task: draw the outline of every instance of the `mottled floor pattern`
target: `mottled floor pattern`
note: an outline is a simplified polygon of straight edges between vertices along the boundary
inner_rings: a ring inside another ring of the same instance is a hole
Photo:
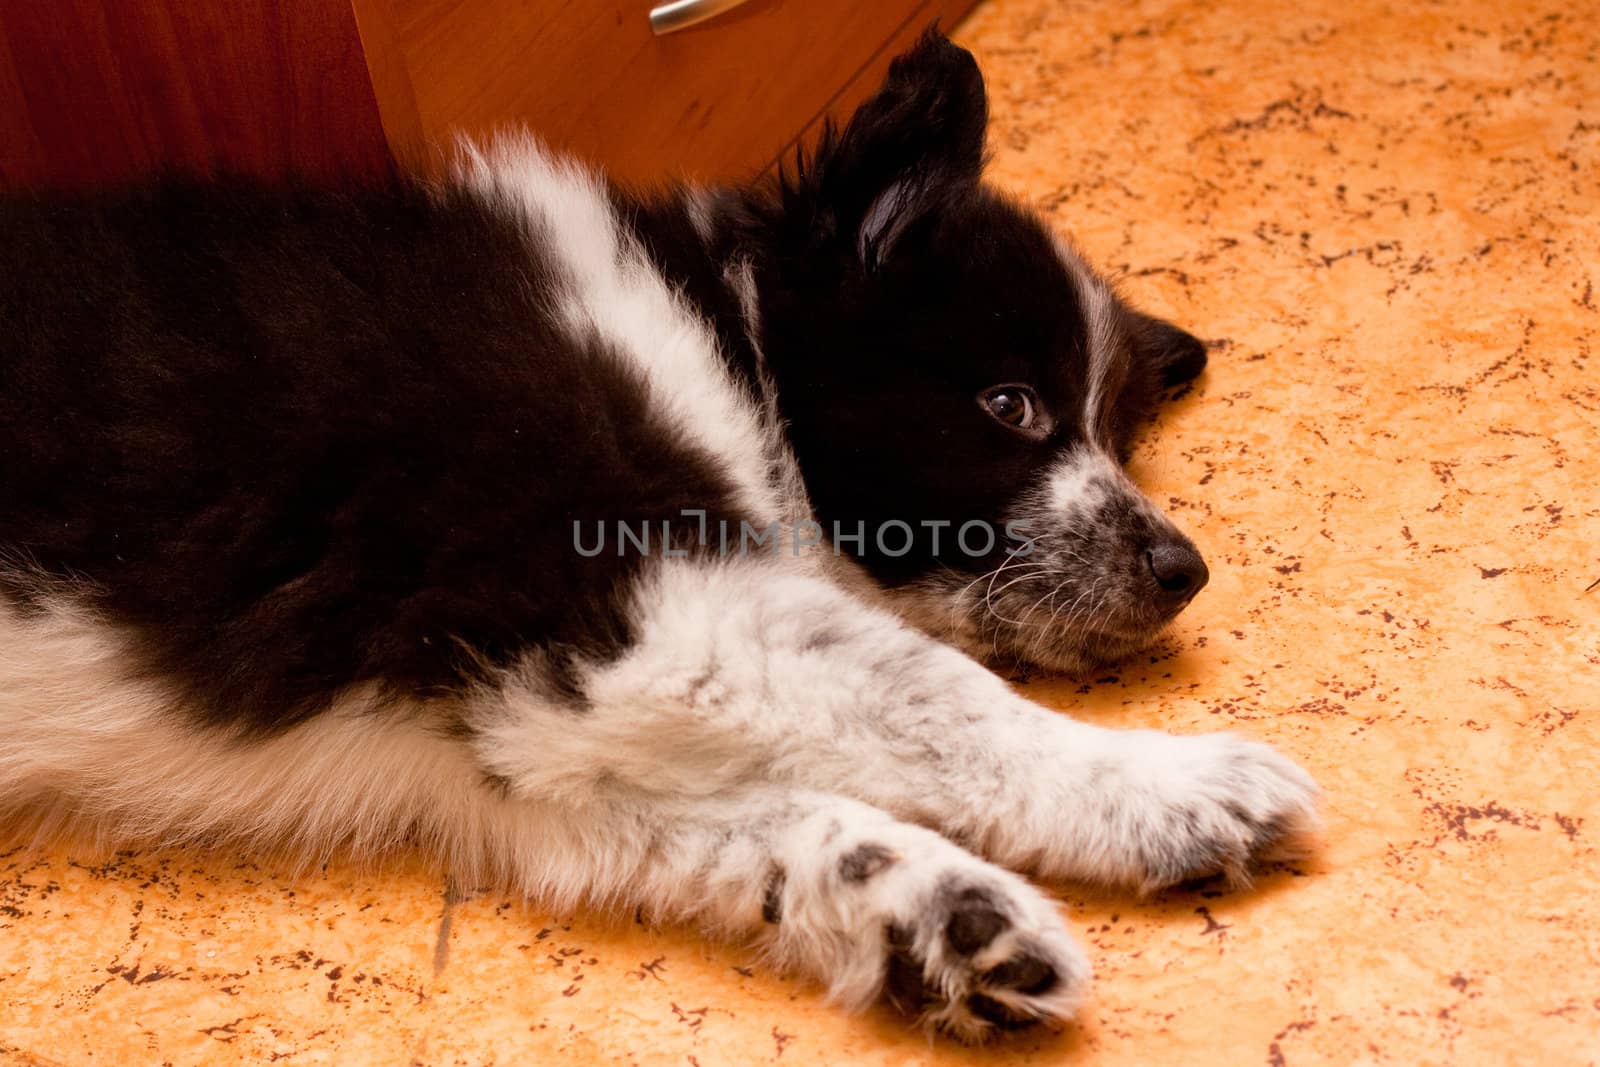
[[[1060,888],[1100,975],[1080,1025],[976,1053],[925,1042],[884,1012],[843,1018],[809,984],[765,975],[747,951],[588,914],[558,919],[488,891],[449,891],[422,868],[288,876],[231,856],[131,853],[94,861],[66,853],[0,857],[0,1061],[10,1064],[286,1062],[290,1064],[1138,1064],[1595,1064],[1600,1051],[1600,601],[1600,503],[1600,294],[1600,19],[1570,3],[1240,0],[990,0],[960,29],[992,80],[996,179],[1052,214],[1145,305],[1191,324],[1214,344],[1212,369],[1139,450],[1135,473],[1192,531],[1212,562],[1214,581],[1159,650],[1086,685],[1035,679],[1027,692],[1097,723],[1191,731],[1224,728],[1275,741],[1310,767],[1326,789],[1327,838],[1319,856],[1246,892],[1176,892],[1148,901]]]

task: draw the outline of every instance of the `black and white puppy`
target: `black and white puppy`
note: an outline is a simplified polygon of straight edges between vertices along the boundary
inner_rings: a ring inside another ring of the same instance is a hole
[[[962,1039],[1073,1013],[1089,972],[1054,903],[1013,871],[1152,888],[1220,870],[1234,875],[1313,818],[1313,784],[1295,765],[1253,741],[1096,729],[1024,700],[974,658],[1075,670],[1144,646],[1207,580],[1196,549],[1128,480],[1118,462],[1162,389],[1199,373],[1205,349],[1181,330],[1133,311],[1038,218],[980,183],[987,101],[970,55],[933,34],[896,62],[880,92],[777,182],[636,196],[524,140],[465,150],[452,180],[345,192],[234,181],[165,181],[115,192],[0,197],[0,800],[13,823],[76,821],[117,840],[285,846],[310,859],[419,841],[471,884],[500,883],[560,909],[586,901],[763,940],[776,963],[814,974],[850,1007],[881,997]]]

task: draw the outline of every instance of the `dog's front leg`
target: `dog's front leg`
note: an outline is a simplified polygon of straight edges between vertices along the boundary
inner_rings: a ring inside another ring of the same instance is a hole
[[[556,905],[583,900],[640,909],[655,920],[690,921],[717,935],[760,938],[774,962],[823,980],[835,1000],[856,1009],[881,996],[898,1009],[962,1040],[978,1041],[994,1030],[1071,1017],[1081,997],[1090,969],[1052,902],[1025,880],[960,848],[938,834],[846,797],[781,786],[754,786],[686,796],[597,778],[587,786],[588,801],[555,804],[511,796],[488,808],[488,831],[513,879],[534,898]]]
[[[941,832],[997,862],[1046,875],[1152,888],[1219,871],[1243,878],[1251,862],[1314,820],[1314,785],[1299,768],[1264,745],[1224,735],[1180,736],[1092,727],[1025,700],[978,663],[875,609],[823,578],[787,572],[770,560],[709,563],[663,561],[636,591],[635,641],[617,660],[581,670],[582,706],[556,713],[546,701],[519,701],[515,685],[476,722],[481,757],[492,771],[539,795],[582,794],[598,772],[607,781],[679,795],[705,795],[771,781],[847,795]]]

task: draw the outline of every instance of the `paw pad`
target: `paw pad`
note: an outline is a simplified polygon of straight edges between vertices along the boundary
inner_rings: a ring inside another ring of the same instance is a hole
[[[1010,925],[1008,920],[996,910],[987,894],[982,889],[967,889],[960,892],[952,906],[950,917],[945,928],[946,940],[951,950],[960,956],[969,956],[991,943],[993,939]]]

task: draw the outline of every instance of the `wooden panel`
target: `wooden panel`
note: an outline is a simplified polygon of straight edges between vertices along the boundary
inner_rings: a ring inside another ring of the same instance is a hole
[[[0,182],[10,185],[42,183],[79,184],[118,178],[163,166],[198,167],[214,164],[271,175],[291,170],[316,176],[376,174],[390,167],[387,147],[352,11],[342,0],[0,0]]]
[[[764,168],[877,58],[886,63],[888,42],[908,39],[939,14],[951,23],[972,0],[757,0],[697,27],[657,39],[648,28],[649,0],[385,0],[394,19],[393,32],[408,68],[421,129],[434,144],[446,144],[456,129],[477,135],[514,123],[527,123],[548,142],[603,165],[624,180],[649,180],[671,172],[702,178],[737,176]]]
[[[382,125],[390,148],[403,167],[415,171],[429,168],[430,160],[421,152],[426,142],[421,125],[410,75],[404,54],[400,49],[390,0],[352,0],[351,6],[359,31]]]

